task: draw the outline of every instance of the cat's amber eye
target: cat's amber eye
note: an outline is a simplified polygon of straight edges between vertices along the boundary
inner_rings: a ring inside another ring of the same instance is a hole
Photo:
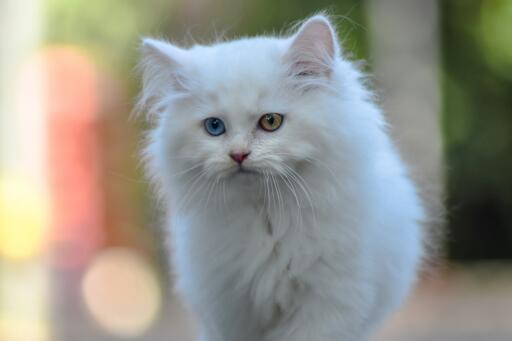
[[[282,114],[274,113],[267,113],[263,115],[262,115],[260,119],[259,120],[259,126],[264,130],[268,132],[272,132],[275,131],[282,125],[284,116]]]

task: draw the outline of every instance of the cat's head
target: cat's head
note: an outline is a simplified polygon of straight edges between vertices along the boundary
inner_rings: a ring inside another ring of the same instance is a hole
[[[139,103],[156,123],[147,152],[152,173],[158,177],[177,177],[200,173],[208,179],[225,179],[241,177],[245,174],[256,176],[270,174],[282,175],[294,172],[297,164],[320,162],[329,158],[333,150],[333,128],[344,123],[338,111],[340,98],[347,95],[350,87],[344,89],[343,78],[339,75],[342,62],[335,31],[325,16],[314,16],[302,24],[294,35],[284,38],[264,37],[248,38],[206,46],[198,45],[188,49],[183,49],[169,43],[152,39],[143,39],[142,60],[143,87]]]

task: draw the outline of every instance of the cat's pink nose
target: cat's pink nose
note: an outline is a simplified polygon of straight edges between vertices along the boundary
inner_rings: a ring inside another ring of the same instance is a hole
[[[242,163],[247,157],[250,153],[251,152],[234,152],[230,154],[230,157],[236,162],[241,165]]]

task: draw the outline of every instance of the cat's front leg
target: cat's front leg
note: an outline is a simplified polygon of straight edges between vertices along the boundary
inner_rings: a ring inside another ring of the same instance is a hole
[[[310,294],[302,303],[300,307],[273,329],[269,331],[263,341],[362,341],[366,340],[366,336],[369,332],[365,327],[365,320],[358,309],[336,299],[330,299]]]
[[[200,341],[220,341],[220,340],[213,338],[206,333],[201,333],[198,338],[197,340]]]
[[[204,328],[200,328],[202,329],[199,333],[199,335],[197,339],[197,341],[225,341],[221,339],[220,336],[216,336],[216,333],[206,331]]]

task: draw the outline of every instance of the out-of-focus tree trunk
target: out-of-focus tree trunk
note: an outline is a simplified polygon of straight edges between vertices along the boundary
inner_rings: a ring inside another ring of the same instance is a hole
[[[376,85],[386,116],[392,127],[391,133],[409,167],[409,173],[420,188],[420,194],[428,210],[429,220],[434,226],[430,230],[439,230],[442,224],[442,149],[440,131],[441,94],[439,76],[439,14],[436,0],[368,0],[369,31],[371,64],[376,78]]]

